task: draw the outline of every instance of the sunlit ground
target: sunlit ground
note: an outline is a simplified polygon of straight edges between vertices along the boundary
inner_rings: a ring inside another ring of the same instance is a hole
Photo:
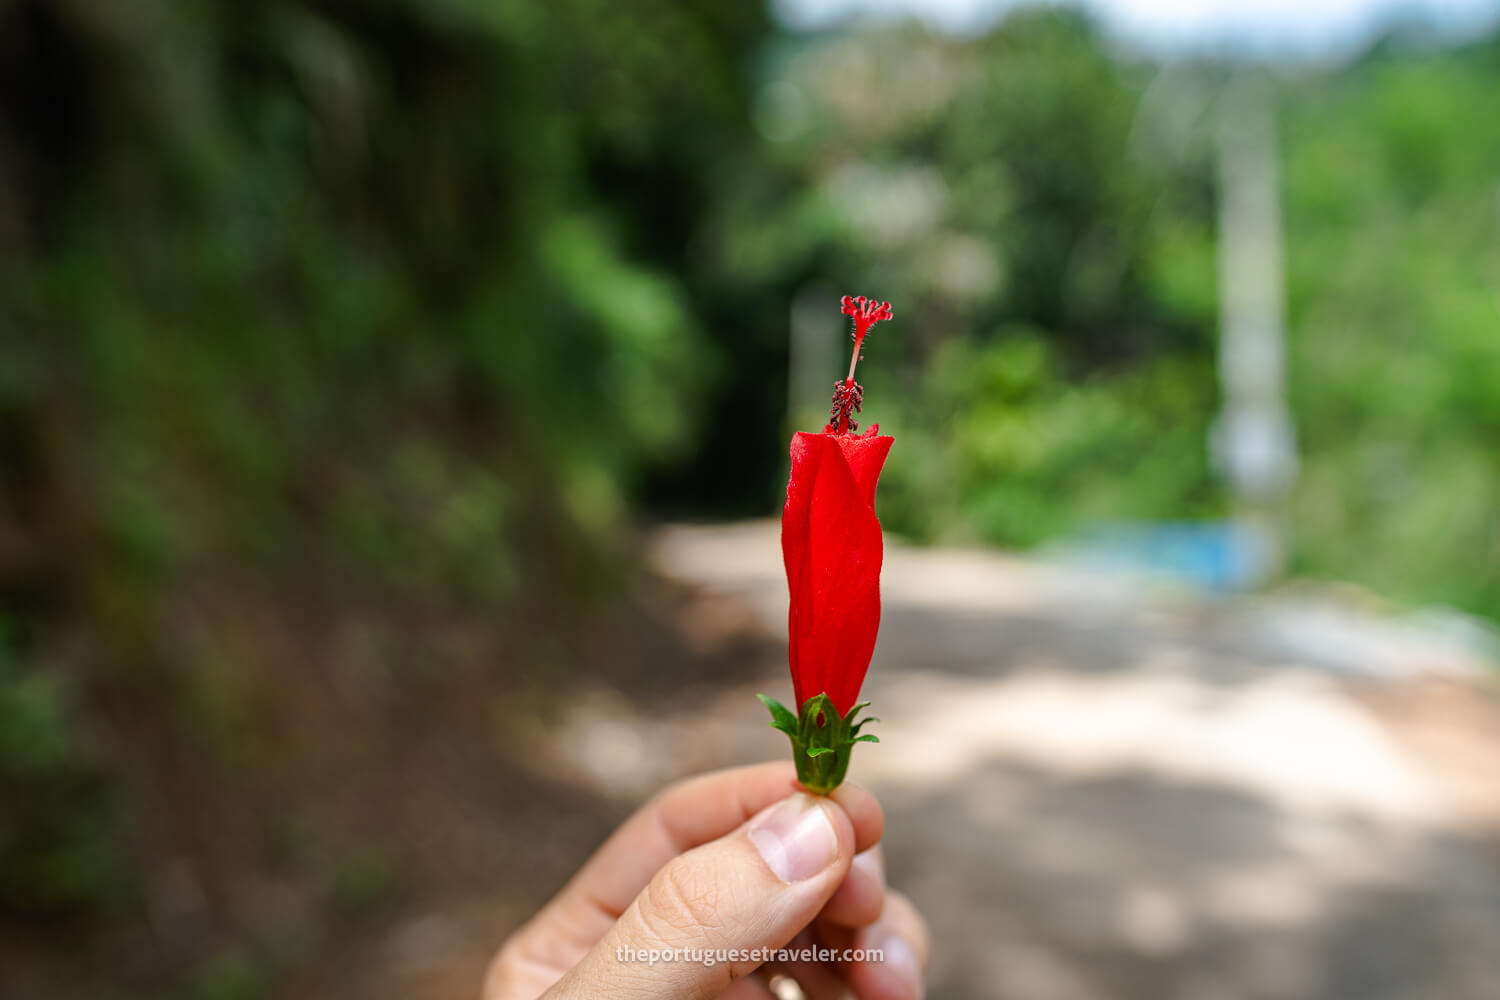
[[[891,874],[923,905],[936,931],[934,996],[1051,1000],[1358,996],[1493,998],[1500,978],[1500,894],[1500,705],[1475,656],[1446,637],[1405,629],[1328,595],[1211,601],[1134,580],[1093,576],[995,554],[892,546],[884,570],[884,626],[868,685],[883,742],[857,752],[851,775],[877,790],[887,805]],[[537,765],[550,778],[618,797],[641,795],[685,771],[786,753],[747,686],[737,684],[715,697],[644,712],[604,690],[582,700]],[[658,569],[713,596],[683,626],[703,644],[746,623],[737,608],[772,636],[784,629],[785,597],[775,524],[663,530],[652,548]],[[1404,637],[1395,657],[1361,671],[1361,634]],[[779,695],[786,679],[768,656],[762,686]]]

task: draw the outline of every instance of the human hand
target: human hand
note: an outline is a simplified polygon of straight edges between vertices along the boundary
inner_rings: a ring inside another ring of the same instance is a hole
[[[918,1000],[923,994],[921,975],[929,951],[925,922],[905,897],[887,890],[878,845],[884,822],[879,804],[869,792],[847,781],[827,799],[798,792],[791,765],[778,763],[724,770],[686,780],[663,791],[625,822],[541,912],[502,944],[486,977],[484,1000],[592,999],[655,1000],[769,1000],[774,976],[793,979],[810,1000],[841,997],[852,991],[862,1000]],[[835,961],[778,963],[761,968],[743,953],[756,949],[809,948],[880,950],[884,961],[852,960],[841,954]],[[740,952],[740,960],[631,961],[632,956],[685,950],[696,956]]]

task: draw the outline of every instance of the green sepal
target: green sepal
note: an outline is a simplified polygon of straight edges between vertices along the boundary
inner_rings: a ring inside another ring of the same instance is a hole
[[[873,734],[860,735],[859,730],[865,723],[879,720],[870,716],[854,724],[854,717],[871,703],[858,703],[845,715],[840,715],[825,692],[812,697],[802,704],[799,714],[795,716],[785,707],[766,695],[756,695],[772,714],[771,726],[785,733],[791,739],[798,781],[808,792],[828,795],[845,779],[853,744],[857,742],[880,742]]]
[[[785,733],[791,738],[795,739],[798,734],[798,719],[791,711],[774,699],[764,694],[757,694],[757,698],[768,708],[772,716],[771,726]]]

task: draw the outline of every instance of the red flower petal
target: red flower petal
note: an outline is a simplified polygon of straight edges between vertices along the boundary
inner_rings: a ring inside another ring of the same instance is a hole
[[[880,618],[879,576],[883,555],[881,529],[874,510],[875,487],[894,438],[888,436],[796,432],[791,443],[791,472],[782,522],[782,546],[790,594],[789,625],[789,657],[798,708],[810,697],[826,692],[842,715],[855,705],[873,651]]]

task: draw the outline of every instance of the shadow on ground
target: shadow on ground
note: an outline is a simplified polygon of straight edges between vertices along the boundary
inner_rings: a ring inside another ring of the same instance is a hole
[[[1038,1000],[1493,1000],[1500,991],[1500,818],[1500,701],[1490,680],[1435,657],[1372,673],[1336,647],[1308,652],[1299,603],[1209,600],[987,553],[912,549],[888,546],[881,636],[866,691],[884,720],[881,745],[861,749],[851,774],[877,791],[886,805],[890,877],[918,901],[934,927],[933,997]],[[656,565],[667,576],[753,608],[765,633],[781,641],[786,605],[774,524],[666,529],[655,540]],[[781,753],[742,686],[731,686],[716,703],[670,721],[672,739],[635,744],[641,788],[670,777],[673,750],[717,745],[725,762]],[[1370,645],[1389,632],[1384,623],[1350,614],[1346,630]],[[763,684],[784,688],[779,649],[768,654]],[[612,711],[632,733],[649,721]]]
[[[879,745],[861,747],[850,774],[882,797],[891,880],[914,897],[934,927],[932,997],[965,1000],[1495,1000],[1500,979],[1500,700],[1483,676],[1415,669],[1366,675],[1297,652],[1262,609],[1106,581],[996,554],[891,547],[886,555],[884,624],[866,691],[882,719]],[[785,756],[785,739],[769,728],[755,691],[786,696],[784,583],[774,524],[664,529],[650,541],[651,567],[625,608],[577,622],[565,666],[526,684],[493,668],[485,642],[409,711],[396,689],[365,699],[310,674],[305,698],[314,771],[279,777],[253,798],[256,825],[228,824],[219,832],[283,831],[273,844],[218,847],[233,863],[151,871],[152,923],[125,921],[103,935],[0,933],[0,993],[7,997],[204,996],[448,998],[473,995],[493,948],[555,891],[619,821],[662,784],[700,770]],[[152,991],[185,951],[211,956],[189,993]]]

